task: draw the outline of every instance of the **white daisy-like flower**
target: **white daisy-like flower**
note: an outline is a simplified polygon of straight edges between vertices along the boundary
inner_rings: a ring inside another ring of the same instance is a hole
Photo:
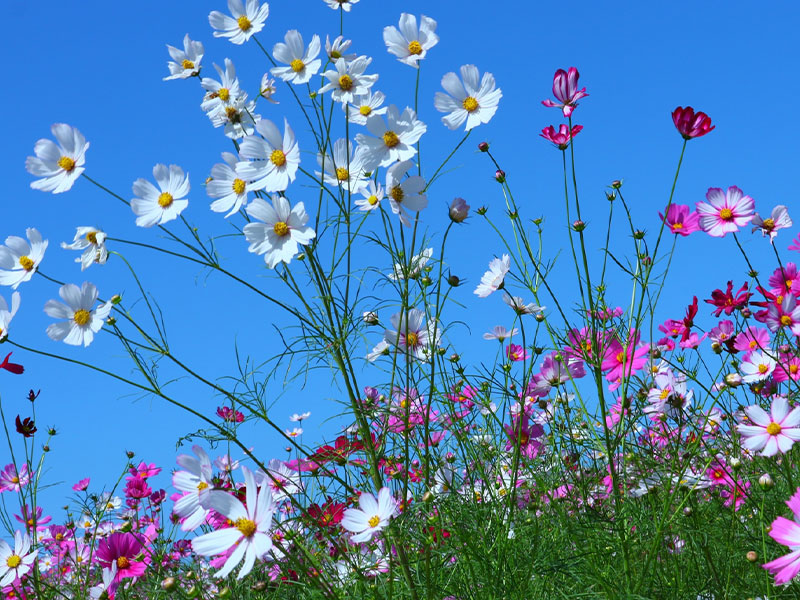
[[[174,504],[172,512],[180,518],[185,519],[181,526],[182,531],[192,531],[204,523],[209,513],[201,504],[201,498],[208,494],[213,486],[212,479],[212,468],[210,458],[202,447],[195,445],[192,449],[197,458],[187,454],[180,454],[175,461],[186,470],[180,470],[173,473],[172,480],[173,487],[184,493]]]
[[[326,41],[325,45],[326,53],[330,61],[334,62],[340,58],[344,58],[348,62],[356,58],[356,53],[346,54],[346,52],[352,44],[352,40],[345,39],[341,34],[331,42],[330,36],[326,36]]]
[[[254,199],[247,207],[247,214],[263,223],[250,223],[244,226],[243,231],[246,239],[250,244],[248,251],[263,256],[268,268],[274,268],[280,262],[289,263],[298,250],[298,244],[306,245],[317,235],[307,224],[309,217],[301,201],[292,208],[286,198],[275,195],[272,198],[272,205],[259,198]]]
[[[406,210],[416,213],[427,207],[427,195],[423,193],[426,184],[422,176],[414,175],[404,179],[409,169],[414,165],[413,161],[407,160],[393,164],[387,171],[386,178],[386,192],[392,211],[399,217],[402,224],[410,227],[411,221]]]
[[[346,188],[352,193],[359,193],[366,185],[365,170],[363,166],[363,160],[364,152],[359,150],[355,151],[349,141],[342,138],[335,142],[333,148],[333,156],[318,153],[317,158],[318,164],[323,168],[324,172],[323,180],[325,184]],[[316,176],[320,177],[323,173],[316,171]]]
[[[62,248],[72,250],[82,250],[83,252],[81,256],[75,259],[75,262],[80,263],[82,271],[88,268],[93,264],[105,264],[108,257],[108,252],[105,246],[106,233],[96,228],[95,227],[77,227],[75,236],[71,245],[64,242],[60,243]]]
[[[311,411],[300,413],[294,413],[289,417],[289,421],[294,422],[301,422],[311,416]]]
[[[114,585],[118,568],[117,563],[113,560],[109,568],[103,568],[101,574],[102,582],[90,588],[89,592],[91,600],[102,600],[105,598],[109,598],[109,590],[111,590]]]
[[[350,12],[352,5],[358,3],[360,0],[322,0],[332,9],[337,10],[341,9],[345,12]]]
[[[254,473],[256,481],[259,486],[267,486],[271,491],[275,502],[280,502],[302,491],[304,487],[298,477],[299,473],[291,469],[284,463],[277,459],[271,459],[265,472],[259,469]]]
[[[12,293],[11,306],[10,311],[4,297],[0,297],[0,341],[4,340],[7,336],[10,323],[18,310],[20,305],[20,294],[16,291]]]
[[[774,359],[764,352],[760,351],[753,351],[740,365],[740,369],[743,383],[752,383],[765,380],[770,376],[775,369],[777,363]]]
[[[503,301],[519,315],[535,315],[540,314],[547,308],[544,306],[539,306],[533,303],[526,303],[522,297],[503,295]]]
[[[460,68],[461,81],[453,71],[443,76],[441,83],[447,93],[437,92],[433,103],[438,111],[448,113],[441,121],[451,130],[456,129],[466,122],[467,131],[480,124],[488,122],[496,112],[502,93],[500,89],[495,89],[495,81],[492,73],[485,73],[479,80],[479,70],[473,65],[464,65]]]
[[[284,121],[285,128],[283,138],[273,122],[267,119],[263,119],[256,124],[256,129],[263,139],[250,135],[241,142],[239,152],[241,157],[247,159],[253,159],[253,162],[242,162],[238,164],[237,170],[243,177],[251,182],[253,190],[264,190],[268,192],[276,192],[286,190],[290,182],[295,179],[300,160],[300,151],[294,133],[285,118]]]
[[[372,350],[366,357],[369,362],[373,362],[381,356],[389,354],[389,350],[390,346],[385,340],[381,340]]]
[[[234,153],[223,152],[222,157],[225,162],[214,165],[211,171],[211,179],[206,186],[206,190],[209,196],[216,199],[210,206],[211,210],[215,212],[227,212],[226,218],[239,211],[242,206],[247,203],[247,194],[250,188],[248,184],[237,171],[237,165],[240,161]]]
[[[285,35],[285,43],[276,43],[273,49],[273,55],[276,60],[287,65],[272,68],[270,72],[284,81],[296,84],[306,84],[319,70],[322,63],[318,57],[320,50],[320,38],[315,34],[306,50],[301,34],[296,30],[290,30]]]
[[[432,257],[433,252],[433,248],[427,248],[418,254],[413,256],[407,270],[409,279],[414,279],[418,277],[426,266]],[[406,278],[406,266],[395,262],[393,269],[393,273],[389,275],[389,279],[394,280],[402,280]]]
[[[425,319],[425,312],[415,308],[411,308],[406,311],[395,313],[390,320],[392,329],[386,329],[384,333],[384,341],[388,344],[397,347],[400,353],[419,359],[426,359],[430,354],[431,347],[437,346],[438,338],[441,333],[441,328],[437,328],[435,322],[424,323]],[[436,329],[437,336],[433,337]]]
[[[358,96],[350,103],[342,105],[343,110],[346,112],[350,123],[361,125],[366,125],[367,118],[372,115],[381,115],[386,113],[387,108],[382,106],[385,100],[385,95],[379,91],[373,92],[369,91],[364,95]]]
[[[219,106],[219,110],[207,114],[215,128],[224,127],[224,132],[226,136],[234,140],[247,136],[252,135],[255,130],[255,124],[261,120],[261,116],[255,112],[255,101],[247,101],[247,94],[243,92],[232,102]]]
[[[201,85],[206,91],[201,107],[204,112],[211,118],[219,111],[224,111],[225,107],[232,105],[235,101],[242,93],[240,85],[236,76],[235,64],[227,57],[224,61],[225,67],[224,71],[217,63],[213,65],[220,77],[220,81],[205,77],[201,79]]]
[[[280,103],[271,97],[276,93],[277,89],[275,84],[275,80],[271,77],[269,73],[265,73],[262,77],[259,95],[268,101],[274,104]]]
[[[183,39],[184,51],[170,45],[167,45],[168,52],[173,60],[167,63],[171,74],[162,80],[185,79],[190,77],[199,75],[201,68],[200,64],[204,54],[204,47],[202,43],[198,41],[192,41],[187,33]]]
[[[359,508],[350,508],[345,511],[340,525],[347,531],[354,533],[349,539],[354,543],[361,543],[369,541],[375,533],[386,527],[391,519],[397,512],[398,505],[389,488],[385,487],[378,492],[377,500],[371,493],[363,492],[359,497]]]
[[[112,301],[108,301],[100,307],[93,308],[99,294],[97,289],[91,282],[84,282],[80,288],[74,284],[66,284],[59,289],[59,295],[66,304],[53,300],[49,300],[44,307],[45,313],[52,317],[66,320],[48,326],[47,333],[50,338],[56,341],[63,341],[69,345],[81,345],[88,346],[93,340],[95,335],[103,326],[113,307]]]
[[[389,52],[398,57],[399,61],[418,69],[418,61],[424,59],[428,50],[437,44],[439,39],[435,33],[436,21],[422,14],[418,28],[416,16],[402,12],[399,22],[399,29],[393,26],[386,26],[383,31],[383,38]]]
[[[365,188],[362,188],[361,192],[363,197],[355,200],[355,203],[361,211],[372,211],[378,209],[380,206],[380,202],[385,196],[383,188],[380,184],[376,184],[374,181],[370,180]]]
[[[514,336],[519,334],[519,331],[516,327],[509,331],[505,327],[501,326],[496,326],[489,332],[484,333],[482,337],[486,340],[497,340],[501,342]]]
[[[43,257],[48,244],[48,240],[42,240],[41,234],[35,228],[27,228],[26,233],[28,242],[17,236],[9,236],[5,242],[5,246],[0,246],[0,285],[7,285],[15,289],[22,283],[30,280]]]
[[[256,33],[262,30],[269,13],[269,7],[267,2],[260,6],[258,0],[247,0],[246,7],[241,0],[228,0],[228,7],[231,17],[218,11],[212,11],[209,15],[209,23],[214,30],[213,37],[225,37],[235,44],[240,45],[246,42]]]
[[[355,138],[358,144],[367,148],[369,152],[366,156],[366,167],[372,171],[379,166],[388,166],[395,162],[408,160],[416,154],[416,150],[414,146],[425,132],[427,128],[425,124],[417,119],[414,110],[407,107],[401,114],[395,105],[390,105],[386,112],[386,122],[379,114],[372,114],[367,118],[366,126],[371,135],[359,133]]]
[[[365,76],[364,72],[371,62],[371,58],[361,56],[349,62],[344,58],[337,59],[334,64],[335,70],[324,71],[323,76],[328,78],[328,82],[318,92],[322,94],[330,91],[333,101],[344,103],[353,102],[356,97],[366,94],[378,78],[377,74]]]
[[[58,123],[51,126],[51,131],[58,144],[48,139],[39,139],[34,146],[35,157],[26,157],[26,169],[30,174],[41,178],[34,181],[30,184],[32,188],[46,192],[59,193],[69,191],[79,176],[84,172],[85,154],[90,145],[77,129],[62,123]]]
[[[475,294],[482,298],[488,297],[493,292],[503,288],[505,276],[510,269],[510,258],[508,254],[504,254],[501,258],[495,258],[489,264],[489,270],[484,273],[479,284],[474,291]]]
[[[38,550],[30,551],[31,544],[31,540],[27,533],[16,531],[14,537],[14,548],[12,549],[6,541],[0,539],[0,586],[4,587],[23,577],[30,571],[38,553]]]
[[[177,218],[188,205],[188,199],[184,199],[190,189],[188,174],[184,175],[183,169],[176,165],[170,165],[156,164],[153,169],[153,175],[159,186],[160,190],[148,181],[142,178],[136,180],[133,185],[133,193],[135,197],[131,201],[131,209],[137,217],[136,225],[142,227],[150,227],[168,222]]]

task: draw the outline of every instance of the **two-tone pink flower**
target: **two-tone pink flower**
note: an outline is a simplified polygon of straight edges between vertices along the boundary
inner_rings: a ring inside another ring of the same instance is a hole
[[[723,237],[728,233],[734,233],[751,222],[754,214],[754,201],[750,196],[746,195],[737,186],[730,186],[726,192],[719,188],[710,188],[706,195],[707,202],[698,202],[695,207],[700,217],[700,228],[713,237]]]

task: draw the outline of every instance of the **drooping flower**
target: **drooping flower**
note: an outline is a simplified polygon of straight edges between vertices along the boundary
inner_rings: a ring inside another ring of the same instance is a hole
[[[692,107],[688,106],[684,108],[679,106],[673,111],[672,116],[673,122],[676,128],[686,140],[705,135],[716,127],[711,125],[711,119],[705,113],[701,112],[696,113]]]
[[[376,74],[368,75],[364,73],[371,62],[370,58],[362,56],[348,62],[344,57],[337,59],[334,64],[335,69],[326,71],[322,75],[329,80],[318,92],[322,94],[330,91],[332,99],[345,105],[355,101],[357,97],[364,97],[380,76]]]
[[[39,139],[34,146],[35,157],[27,157],[26,162],[26,170],[31,174],[40,178],[30,183],[31,187],[45,192],[60,193],[68,191],[85,169],[85,154],[90,145],[85,138],[77,129],[62,123],[58,123],[51,126],[51,131],[58,144],[48,139]]]
[[[204,54],[204,47],[202,43],[198,41],[192,41],[187,33],[183,41],[184,51],[170,45],[166,45],[172,61],[168,62],[168,67],[171,74],[162,80],[185,79],[194,76],[198,76],[201,70],[200,63]]]
[[[484,273],[479,284],[474,291],[477,296],[483,298],[487,297],[493,292],[503,288],[504,279],[510,268],[510,258],[508,254],[504,254],[501,258],[494,258],[489,264],[489,270]]]
[[[673,234],[680,235],[685,237],[692,233],[700,230],[699,219],[699,213],[691,211],[688,205],[671,204],[667,211],[666,217],[659,212],[659,216],[669,228]]]
[[[93,264],[105,264],[108,257],[108,252],[105,246],[106,233],[94,227],[77,227],[76,233],[71,244],[64,242],[61,243],[61,247],[65,249],[76,250],[83,250],[83,254],[74,261],[80,263],[82,271],[86,269]]]
[[[700,219],[700,226],[702,230],[715,237],[723,237],[728,233],[735,233],[742,227],[751,222],[754,212],[754,200],[749,196],[743,194],[742,190],[735,186],[730,186],[726,192],[719,188],[710,188],[706,194],[707,202],[698,202],[695,206]]]
[[[386,26],[383,31],[383,38],[389,52],[397,57],[400,62],[418,68],[418,62],[426,57],[427,51],[438,43],[439,38],[435,33],[437,22],[431,18],[421,15],[419,27],[415,15],[402,13],[399,22],[399,29],[393,26]]]
[[[290,182],[294,181],[300,161],[300,150],[294,134],[286,119],[283,120],[285,128],[283,138],[273,122],[264,118],[256,124],[256,130],[264,139],[254,136],[248,136],[240,143],[240,157],[253,160],[238,163],[237,170],[246,180],[251,181],[252,189],[263,190],[270,192],[277,192],[286,190]]]
[[[226,218],[239,211],[241,207],[247,203],[248,192],[251,187],[245,180],[245,176],[238,172],[237,166],[240,162],[235,154],[228,152],[223,152],[222,157],[225,162],[215,164],[211,171],[211,179],[206,186],[206,190],[209,196],[216,199],[210,205],[211,210],[215,212],[227,212]]]
[[[272,98],[272,97],[277,91],[275,79],[271,78],[269,73],[265,73],[262,77],[259,89],[259,95],[268,101],[274,104],[280,103]]]
[[[788,452],[795,442],[800,440],[800,407],[796,407],[790,411],[787,399],[783,396],[776,396],[773,401],[769,413],[757,405],[748,406],[744,410],[751,424],[737,424],[737,429],[743,437],[742,446],[752,451],[761,451],[761,456],[773,456],[779,452],[784,453]]]
[[[495,89],[495,81],[492,73],[484,73],[480,80],[478,68],[470,64],[460,67],[461,79],[453,72],[445,74],[442,79],[441,84],[447,93],[437,92],[434,99],[434,104],[437,110],[448,114],[442,118],[442,122],[451,130],[456,129],[466,122],[466,131],[470,130],[479,124],[488,123],[496,112],[502,93],[500,89]]]
[[[5,246],[0,246],[0,285],[10,286],[15,290],[22,283],[30,280],[43,257],[48,244],[47,240],[43,241],[40,233],[35,228],[27,228],[26,233],[28,242],[17,236],[6,237]]]
[[[396,514],[398,505],[389,488],[385,487],[378,492],[377,498],[370,493],[364,491],[359,497],[359,508],[350,508],[345,511],[340,525],[346,530],[353,533],[349,540],[354,543],[361,543],[369,541],[374,533],[378,532],[387,526],[391,518]]]
[[[566,150],[572,140],[584,127],[580,125],[574,125],[571,130],[570,130],[566,124],[560,124],[558,132],[557,133],[552,125],[543,129],[540,136],[555,144],[560,150]]]
[[[766,219],[762,219],[759,213],[755,213],[752,218],[753,232],[760,230],[763,236],[769,236],[771,244],[773,243],[778,231],[784,228],[788,228],[792,226],[793,222],[788,213],[786,206],[782,205],[778,205],[772,209],[770,217]]]
[[[153,169],[153,175],[160,189],[156,188],[153,184],[142,178],[137,179],[133,185],[134,197],[129,205],[136,216],[136,225],[142,227],[150,227],[163,224],[177,218],[188,205],[188,199],[184,199],[190,189],[189,178],[178,165],[172,165],[156,164]]]
[[[533,303],[526,303],[522,297],[512,296],[507,294],[503,296],[503,301],[517,314],[521,316],[524,315],[540,315],[547,307],[537,305]]]
[[[209,24],[215,29],[213,33],[214,37],[225,37],[235,44],[240,45],[246,42],[255,34],[262,30],[269,13],[269,7],[267,3],[259,6],[258,0],[247,0],[246,7],[241,0],[228,0],[228,7],[231,17],[218,11],[212,11],[209,15]]]
[[[414,111],[408,106],[401,114],[395,105],[390,105],[386,112],[386,121],[376,112],[367,117],[366,126],[371,135],[358,133],[355,141],[369,151],[365,156],[365,168],[373,170],[379,166],[388,166],[398,161],[407,161],[417,153],[414,146],[425,132],[427,128],[425,124],[417,119]]]
[[[111,300],[101,306],[93,308],[99,294],[98,290],[92,283],[84,282],[81,288],[74,284],[66,284],[59,289],[59,295],[67,304],[50,299],[46,304],[44,310],[51,317],[66,320],[48,326],[47,333],[50,338],[56,341],[63,341],[69,345],[81,345],[88,346],[93,340],[94,336],[103,326],[113,306]]]
[[[414,163],[408,160],[393,164],[386,172],[386,194],[389,199],[392,212],[398,216],[403,225],[410,226],[411,220],[407,211],[416,213],[427,207],[427,195],[423,193],[426,186],[424,179],[418,175],[414,175],[404,178]]]
[[[567,72],[560,68],[555,72],[553,82],[553,94],[559,102],[555,102],[549,99],[542,101],[542,104],[548,107],[554,107],[561,108],[563,113],[564,117],[569,118],[574,110],[577,106],[577,101],[582,98],[588,96],[584,88],[578,90],[578,81],[579,75],[578,70],[574,67],[570,67]]]
[[[243,232],[250,245],[248,251],[264,256],[265,262],[269,268],[274,268],[280,262],[289,263],[298,250],[298,244],[307,245],[316,235],[313,229],[305,224],[310,220],[302,202],[297,203],[293,208],[285,197],[273,195],[271,205],[259,198],[255,198],[246,208],[248,215],[263,222],[244,225]]]
[[[20,364],[10,362],[10,358],[13,352],[9,352],[4,359],[0,364],[0,369],[6,370],[12,373],[17,374],[22,374],[24,371],[24,366]]]
[[[26,575],[31,569],[36,557],[38,554],[38,550],[30,551],[31,544],[31,540],[27,533],[16,531],[14,537],[14,548],[12,549],[6,541],[0,539],[0,586],[6,586]]]
[[[279,62],[288,66],[276,66],[270,70],[271,74],[286,82],[293,83],[297,85],[308,83],[319,70],[322,64],[321,59],[317,58],[321,49],[319,37],[315,34],[306,50],[301,34],[296,30],[290,30],[285,35],[284,42],[276,43],[273,49],[273,56]]]
[[[455,223],[462,223],[468,216],[470,207],[463,198],[455,197],[451,203],[448,214],[451,220]]]

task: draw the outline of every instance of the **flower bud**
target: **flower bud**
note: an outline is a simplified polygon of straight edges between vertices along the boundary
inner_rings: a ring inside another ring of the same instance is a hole
[[[743,318],[749,318],[753,315],[752,311],[747,307],[745,307],[741,309],[741,314]]]
[[[449,463],[454,463],[456,459],[456,456],[451,452],[447,452],[445,456],[445,460]]]
[[[255,591],[265,591],[267,587],[267,582],[265,581],[258,581],[252,585],[252,589]]]
[[[746,553],[746,557],[749,562],[753,563],[757,561],[758,560],[758,556],[757,552],[751,550]]]
[[[373,311],[368,311],[363,313],[363,320],[365,324],[370,325],[376,325],[379,323],[379,319],[377,313]]]
[[[160,584],[163,590],[168,591],[168,592],[174,590],[177,586],[177,580],[173,577],[166,577]]]
[[[489,149],[489,145],[487,142],[483,141],[478,144],[478,149],[482,152],[487,152]]]
[[[581,232],[585,229],[586,225],[582,220],[577,220],[573,222],[572,226],[573,230],[577,232]]]
[[[633,234],[634,239],[639,240],[643,239],[646,233],[642,230],[635,230]]]
[[[495,174],[495,178],[498,183],[504,183],[506,179],[506,175],[504,171],[502,169],[498,169]]]
[[[764,489],[769,489],[774,486],[774,482],[769,473],[765,473],[760,476],[758,481],[759,485]]]
[[[467,218],[470,207],[463,198],[455,197],[451,203],[449,210],[449,218],[455,223],[461,223]]]
[[[690,516],[692,513],[693,512],[691,507],[689,506],[685,506],[683,509],[683,514],[686,516]]]
[[[545,317],[543,313],[539,312],[534,315],[535,320],[538,322],[543,322],[545,319]]]
[[[457,362],[460,360],[460,356],[456,353],[453,353],[450,357],[451,362]]]
[[[121,295],[117,294],[115,294],[110,300],[113,305],[116,305],[120,303],[122,299]]]
[[[728,387],[736,388],[742,385],[742,380],[741,376],[737,373],[731,373],[726,375],[724,379],[725,383]]]
[[[480,215],[482,216],[486,214],[487,210],[487,207],[483,206],[481,207],[479,207],[476,212]]]
[[[127,458],[132,459],[135,455],[136,454],[132,451],[126,451],[126,454]]]
[[[738,458],[734,457],[729,460],[729,466],[735,470],[736,470],[740,469],[742,465],[741,460]]]
[[[616,198],[616,193],[612,192],[606,192],[606,196],[608,201],[613,202]]]
[[[430,502],[434,499],[434,494],[430,491],[426,491],[422,498],[423,502],[429,503]]]
[[[450,286],[454,287],[458,287],[461,283],[461,282],[458,276],[451,274],[447,277],[447,282]]]
[[[620,189],[622,186],[622,180],[615,180],[611,182],[611,187],[616,190]]]
[[[712,351],[716,354],[721,354],[722,352],[722,345],[718,342],[712,342],[711,347]]]

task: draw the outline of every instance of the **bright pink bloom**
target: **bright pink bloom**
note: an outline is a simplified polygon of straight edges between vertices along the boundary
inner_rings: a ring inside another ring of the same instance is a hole
[[[519,345],[514,344],[510,344],[506,349],[507,356],[510,361],[515,362],[526,360],[531,356],[524,347]]]
[[[730,186],[726,193],[720,188],[709,188],[706,196],[707,202],[697,202],[696,208],[700,218],[700,228],[713,237],[723,237],[728,233],[734,233],[751,222],[754,212],[754,200],[749,196],[743,194],[742,190],[735,186]]]
[[[763,220],[757,212],[752,219],[753,228],[752,232],[759,230],[762,232],[762,237],[768,235],[770,239],[770,243],[773,243],[775,237],[780,229],[792,227],[793,222],[788,213],[786,206],[780,205],[774,207],[769,218]]]
[[[758,405],[749,406],[744,409],[752,425],[739,424],[736,428],[743,437],[742,446],[750,450],[761,450],[761,456],[774,456],[777,452],[785,453],[790,450],[795,441],[800,440],[800,407],[792,409],[790,413],[787,399],[782,396],[778,396],[773,400],[769,414]]]
[[[709,334],[709,338],[713,341],[721,344],[727,342],[734,337],[734,326],[732,321],[728,320],[722,320],[716,327],[712,328]]]
[[[557,133],[552,125],[543,129],[540,136],[555,144],[560,150],[565,150],[571,141],[584,127],[580,125],[573,126],[571,132],[566,124],[561,124]]]
[[[770,333],[765,329],[760,327],[750,326],[745,330],[737,335],[734,344],[734,349],[750,353],[762,349],[769,348],[770,342]]]
[[[503,425],[508,437],[504,450],[509,451],[519,443],[521,455],[531,459],[535,458],[539,453],[544,444],[535,439],[544,435],[544,428],[538,424],[530,424],[528,414],[523,411],[520,419],[520,415],[512,419],[512,425]]]
[[[659,330],[668,336],[674,338],[680,336],[682,336],[686,328],[682,320],[667,319],[663,324],[659,325]]]
[[[778,363],[773,373],[773,378],[775,382],[781,382],[790,380],[796,383],[800,380],[800,357],[793,356],[789,355],[784,357]]]
[[[798,306],[796,298],[792,294],[787,294],[780,305],[772,304],[768,306],[767,314],[764,322],[771,331],[775,332],[784,327],[788,327],[795,336],[800,336],[800,306]]]
[[[216,413],[220,418],[227,422],[231,422],[240,423],[244,421],[244,414],[239,411],[227,406],[222,406],[217,408]]]
[[[100,541],[97,547],[95,555],[99,564],[105,568],[110,568],[113,562],[117,567],[117,572],[114,581],[118,584],[122,579],[139,577],[143,575],[150,561],[147,549],[138,536],[127,532],[114,532],[109,537]]]
[[[574,67],[570,67],[566,73],[563,69],[558,69],[554,75],[553,86],[553,94],[559,102],[555,102],[549,99],[542,101],[542,104],[548,107],[557,107],[562,109],[564,117],[570,117],[577,105],[578,100],[589,95],[585,91],[585,87],[579,90],[577,88],[579,75],[578,70]]]
[[[672,116],[674,124],[677,129],[686,140],[705,135],[716,127],[711,125],[711,119],[705,113],[701,112],[696,113],[692,107],[688,106],[684,108],[679,106],[673,111]]]
[[[788,262],[785,266],[776,268],[768,280],[770,287],[770,291],[778,297],[789,292],[796,295],[800,293],[800,274],[796,264],[792,262]]]
[[[21,488],[29,483],[33,475],[33,472],[29,472],[27,464],[23,464],[18,473],[14,464],[10,463],[4,467],[0,473],[0,491],[10,491],[19,492]]]
[[[800,234],[798,234],[792,242],[788,248],[788,250],[795,251],[800,251]]]
[[[791,552],[762,566],[775,576],[775,585],[781,585],[787,583],[797,576],[800,571],[800,524],[796,521],[800,521],[800,487],[786,503],[794,514],[795,520],[790,520],[780,516],[771,524],[769,535],[780,544],[788,546]]]
[[[622,402],[620,399],[615,404],[611,406],[605,418],[605,422],[608,429],[613,429],[621,420],[623,415],[627,415],[629,413],[628,409],[623,409]]]
[[[148,478],[154,476],[161,472],[162,469],[153,463],[148,464],[142,461],[136,468],[131,467],[129,470],[130,476],[127,478],[136,477]]]
[[[691,212],[688,205],[671,204],[668,209],[666,217],[659,212],[659,216],[670,229],[673,234],[680,235],[685,237],[692,233],[700,230],[699,220],[699,216],[697,212]]]
[[[22,505],[21,515],[14,515],[16,520],[26,526],[26,529],[30,531],[35,525],[37,531],[43,531],[50,528],[45,525],[52,520],[52,516],[42,516],[43,512],[42,508],[37,506],[34,511],[30,511],[26,503]]]
[[[90,478],[83,478],[71,487],[75,491],[85,491],[88,487],[90,482]]]
[[[636,348],[639,341],[638,332],[633,331],[630,335],[625,349],[619,339],[613,339],[606,349],[601,366],[602,370],[607,371],[606,378],[611,384],[608,389],[614,392],[621,384],[623,376],[628,377],[643,367],[648,362],[649,344],[645,344]]]
[[[721,289],[717,289],[712,292],[712,299],[704,301],[717,307],[713,314],[718,318],[724,310],[726,315],[730,315],[735,310],[746,306],[751,295],[747,290],[749,285],[746,281],[736,293],[735,297],[732,292],[733,281],[728,281],[726,292],[723,293]]]

